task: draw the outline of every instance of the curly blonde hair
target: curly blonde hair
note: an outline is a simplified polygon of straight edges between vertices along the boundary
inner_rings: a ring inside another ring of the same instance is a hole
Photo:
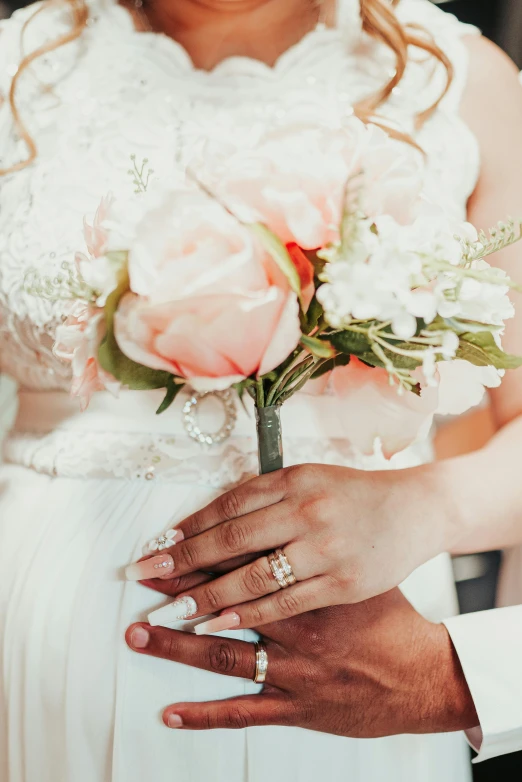
[[[416,117],[417,127],[421,127],[433,113],[450,87],[453,77],[453,68],[450,60],[425,29],[418,25],[402,25],[394,11],[400,0],[360,0],[361,13],[363,30],[371,37],[388,47],[395,57],[395,72],[386,84],[374,94],[367,96],[355,108],[355,113],[361,120],[379,125],[395,138],[417,146],[411,136],[387,125],[379,117],[378,110],[388,99],[403,77],[409,60],[409,47],[413,46],[425,52],[444,66],[446,73],[446,85],[435,102]],[[85,0],[45,0],[42,4],[26,21],[22,29],[22,39],[27,27],[35,17],[53,6],[67,6],[71,13],[71,27],[67,33],[40,47],[23,57],[11,83],[8,100],[18,135],[26,144],[28,152],[26,159],[6,169],[0,170],[0,175],[16,172],[29,166],[37,158],[37,146],[21,116],[17,103],[17,90],[21,76],[37,59],[80,37],[88,23],[89,13]]]

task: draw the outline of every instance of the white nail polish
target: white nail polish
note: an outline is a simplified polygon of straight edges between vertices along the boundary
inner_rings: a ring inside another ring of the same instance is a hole
[[[148,615],[148,621],[151,626],[161,626],[169,628],[181,620],[186,619],[196,614],[198,609],[196,602],[191,596],[185,596],[170,604],[154,611]]]

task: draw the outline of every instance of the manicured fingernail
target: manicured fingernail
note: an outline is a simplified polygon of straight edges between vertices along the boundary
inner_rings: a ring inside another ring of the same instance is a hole
[[[195,633],[199,635],[206,634],[210,634],[235,628],[239,626],[241,620],[239,615],[235,613],[228,613],[211,620],[199,624],[195,626]]]
[[[177,714],[169,714],[167,719],[168,727],[171,728],[178,728],[182,727],[183,723],[183,721],[181,717]]]
[[[148,644],[150,639],[150,635],[148,631],[141,626],[137,626],[132,632],[130,638],[131,644],[134,648],[141,649],[146,648]]]
[[[150,559],[135,563],[126,567],[125,572],[126,579],[130,581],[139,581],[145,579],[165,577],[170,575],[174,570],[174,560],[170,554],[164,554],[163,555],[155,556]]]
[[[198,609],[196,601],[191,596],[185,596],[149,614],[148,619],[151,626],[158,626],[169,627],[180,620],[186,619],[196,614]]]

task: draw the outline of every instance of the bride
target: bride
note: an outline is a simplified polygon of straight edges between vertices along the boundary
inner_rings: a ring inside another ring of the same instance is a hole
[[[238,732],[168,731],[160,718],[167,703],[216,700],[259,691],[255,684],[132,652],[123,641],[126,629],[162,605],[159,594],[123,579],[123,567],[140,557],[144,545],[255,472],[252,421],[240,408],[231,438],[205,449],[188,437],[183,421],[181,400],[158,419],[156,392],[124,392],[119,400],[97,393],[84,414],[69,396],[70,370],[52,352],[55,330],[64,317],[64,302],[32,296],[24,282],[34,270],[55,289],[83,244],[83,219],[91,220],[102,194],[126,194],[147,177],[176,182],[203,144],[249,144],[260,129],[318,117],[339,127],[354,111],[366,121],[375,116],[402,143],[416,143],[424,151],[424,195],[461,220],[472,192],[471,218],[482,226],[520,208],[513,189],[503,183],[512,174],[505,149],[517,155],[521,111],[512,107],[515,79],[511,67],[470,29],[423,0],[324,0],[156,0],[127,7],[112,0],[52,0],[19,12],[2,25],[0,40],[1,139],[0,220],[0,367],[19,385],[17,418],[4,443],[4,463],[0,470],[0,782],[139,782],[262,781],[311,782],[316,779],[403,782],[463,782],[469,778],[467,747],[461,734],[407,735],[363,741],[288,728],[266,727]],[[384,490],[386,470],[402,467],[407,480],[432,457],[427,438],[385,461],[379,453],[362,459],[350,445],[350,412],[323,397],[300,394],[288,406],[293,412],[285,427],[287,463],[323,462],[325,472],[356,467],[377,471],[375,481],[360,487],[357,503],[360,512]],[[449,559],[443,553],[415,570],[402,587],[407,597],[425,618],[436,623],[457,613]],[[408,513],[425,520],[432,533],[421,554],[352,599],[362,599],[389,587],[438,550],[436,488],[430,471],[408,499]],[[506,424],[520,408],[507,394],[497,397],[498,418]],[[221,410],[199,411],[210,432],[220,427]],[[491,458],[511,462],[507,435]],[[477,547],[498,544],[483,530]],[[482,462],[477,470],[477,496],[486,472]],[[241,629],[235,636],[253,641],[254,632]],[[488,102],[503,111],[497,122]],[[482,147],[483,173],[479,183],[480,157],[478,139]],[[4,392],[3,409],[10,407],[9,391]],[[506,128],[498,139],[498,121]]]

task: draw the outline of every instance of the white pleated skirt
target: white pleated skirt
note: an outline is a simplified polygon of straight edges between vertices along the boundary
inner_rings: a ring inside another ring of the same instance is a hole
[[[243,731],[175,732],[164,727],[159,716],[166,705],[180,701],[221,699],[256,690],[252,683],[132,653],[123,641],[126,627],[163,603],[165,598],[140,585],[123,581],[122,568],[140,556],[143,544],[177,520],[210,501],[216,492],[200,486],[111,479],[74,479],[46,477],[19,465],[0,466],[0,782],[222,782],[421,782],[468,782],[470,774],[469,754],[462,735],[402,736],[376,740],[352,740],[290,728],[254,728]],[[455,611],[451,573],[448,558],[438,558],[413,574],[405,588],[406,594],[429,618],[440,619]]]

